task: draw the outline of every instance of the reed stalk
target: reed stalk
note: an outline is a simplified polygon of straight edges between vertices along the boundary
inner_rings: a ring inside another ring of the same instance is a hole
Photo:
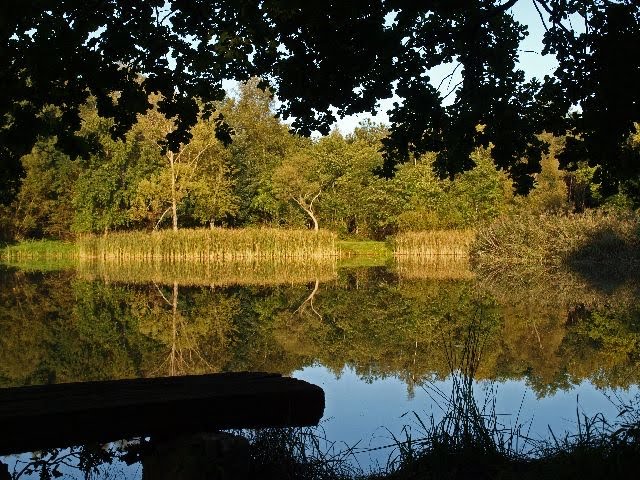
[[[475,278],[475,276],[471,269],[468,257],[463,256],[445,255],[417,256],[411,255],[395,256],[394,268],[401,279],[408,280],[467,280]]]
[[[396,257],[404,256],[423,257],[441,256],[462,257],[468,257],[471,245],[475,237],[475,232],[472,230],[435,230],[433,231],[407,232],[398,234],[393,241],[393,252]]]
[[[304,284],[316,281],[325,282],[334,280],[337,276],[336,262],[330,258],[324,261],[256,262],[252,263],[247,261],[219,263],[189,262],[174,263],[162,262],[125,262],[81,261],[77,267],[78,277],[90,281],[98,279],[108,283],[147,284],[151,283],[169,285],[175,282],[182,286],[195,286],[222,287],[234,285],[246,286],[251,285],[264,286]]]
[[[266,260],[287,262],[293,259],[318,260],[337,256],[336,239],[335,234],[327,231],[311,232],[313,231],[269,228],[255,228],[233,229],[215,228],[217,229],[186,229],[177,231],[137,232],[115,233],[103,236],[88,236],[78,240],[79,258],[84,259],[96,259],[109,262],[144,262],[159,261],[171,263],[197,262],[204,263],[219,263],[244,261],[251,262]]]

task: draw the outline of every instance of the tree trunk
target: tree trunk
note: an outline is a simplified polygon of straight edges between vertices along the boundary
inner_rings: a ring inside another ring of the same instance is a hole
[[[317,219],[314,213],[311,208],[305,206],[299,202],[298,202],[303,209],[311,219],[313,223],[313,228],[315,232],[318,232],[319,228],[318,220]]]
[[[312,209],[312,205],[314,200],[318,197],[320,193],[318,193],[308,205],[303,198],[298,198],[292,197],[295,202],[300,206],[311,219],[313,223],[313,228],[316,233],[319,229],[318,221]]]

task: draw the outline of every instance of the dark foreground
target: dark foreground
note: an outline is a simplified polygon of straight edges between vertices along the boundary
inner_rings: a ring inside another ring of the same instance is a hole
[[[321,388],[303,381],[275,374],[248,372],[205,375],[71,383],[0,389],[0,454],[23,452],[91,442],[106,442],[132,437],[176,435],[224,429],[299,426],[317,425],[324,411],[324,393]]]

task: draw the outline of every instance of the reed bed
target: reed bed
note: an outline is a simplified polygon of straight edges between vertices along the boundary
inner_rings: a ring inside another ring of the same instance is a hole
[[[475,278],[474,274],[471,270],[470,263],[468,257],[463,256],[443,255],[420,256],[404,255],[395,257],[394,268],[400,279],[413,280],[467,280]]]
[[[401,256],[428,257],[437,256],[468,257],[470,249],[475,237],[475,232],[472,230],[436,230],[432,231],[407,232],[398,234],[393,241],[393,252],[396,257]]]
[[[178,263],[158,262],[105,262],[97,260],[81,261],[77,267],[78,277],[87,280],[99,280],[109,283],[160,284],[171,285],[175,282],[181,285],[220,287],[236,285],[249,286],[249,285],[264,286],[304,284],[316,281],[325,282],[333,280],[337,277],[336,261],[331,258],[325,261],[311,262],[298,261],[284,262],[229,262],[223,263],[185,262]]]
[[[78,240],[80,258],[90,258],[116,262],[137,261],[160,261],[172,263],[190,262],[213,263],[222,263],[230,261],[245,261],[252,262],[260,260],[279,261],[285,262],[294,259],[318,260],[337,256],[336,235],[327,231],[314,232],[307,230],[299,230],[268,228],[255,228],[231,229],[216,228],[216,229],[187,229],[176,231],[165,230],[150,233],[140,232],[115,233],[104,236],[90,236]]]

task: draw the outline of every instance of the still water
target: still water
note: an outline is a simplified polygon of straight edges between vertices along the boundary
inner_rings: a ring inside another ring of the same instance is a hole
[[[610,420],[638,395],[640,346],[640,304],[635,283],[596,281],[568,273],[550,278],[518,279],[508,275],[474,276],[464,265],[430,263],[379,267],[289,266],[222,268],[217,271],[84,265],[79,268],[46,272],[9,267],[0,268],[0,387],[80,381],[253,370],[282,373],[320,385],[326,393],[326,408],[320,431],[334,450],[351,448],[353,461],[365,469],[383,466],[398,453],[391,445],[410,436],[418,439],[423,432],[422,423],[437,422],[445,410],[463,351],[472,335],[477,345],[473,391],[478,403],[487,407],[506,428],[516,428],[534,440],[577,430],[577,416],[601,414]],[[140,478],[141,467],[120,465],[123,478]],[[2,461],[15,470],[28,455],[5,457]]]

